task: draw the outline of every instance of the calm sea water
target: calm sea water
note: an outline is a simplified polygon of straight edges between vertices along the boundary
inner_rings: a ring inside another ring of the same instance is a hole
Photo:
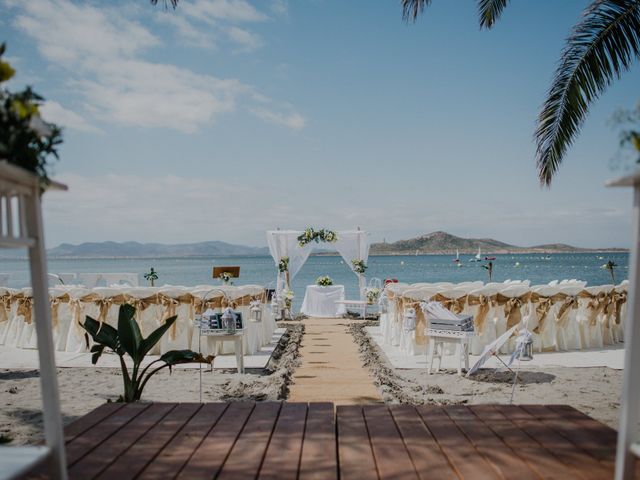
[[[145,285],[142,276],[151,266],[158,272],[159,278],[155,285],[167,284],[188,286],[219,283],[211,278],[212,266],[240,265],[242,274],[235,284],[258,284],[267,286],[275,284],[276,269],[271,256],[260,257],[129,259],[97,259],[49,260],[49,271],[53,273],[82,273],[135,272],[139,274],[141,285]],[[615,269],[616,283],[627,278],[629,257],[627,253],[606,254],[580,253],[581,254],[521,255],[497,255],[494,262],[493,281],[502,281],[509,279],[530,280],[533,285],[556,280],[577,278],[594,285],[611,283],[610,272],[601,266],[611,259],[619,266]],[[367,277],[394,278],[406,283],[443,281],[456,282],[479,280],[488,281],[487,271],[480,266],[485,262],[469,262],[470,255],[461,256],[461,267],[457,267],[452,256],[438,255],[422,256],[370,256]],[[293,281],[292,287],[296,295],[295,305],[300,306],[306,285],[315,283],[316,278],[322,275],[328,275],[334,280],[334,284],[344,284],[349,298],[356,298],[358,289],[356,276],[338,256],[311,256]],[[0,260],[0,273],[10,273],[9,286],[18,288],[29,285],[28,264],[26,260]]]

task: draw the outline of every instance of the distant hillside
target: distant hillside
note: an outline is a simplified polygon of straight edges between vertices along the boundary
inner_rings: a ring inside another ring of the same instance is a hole
[[[125,242],[120,243],[107,241],[103,242],[82,243],[78,245],[62,244],[57,247],[48,250],[48,256],[54,258],[68,257],[79,258],[130,257],[140,257],[144,258],[206,256],[230,256],[263,255],[268,254],[268,249],[264,247],[251,247],[231,244],[219,241],[210,241],[187,244],[172,244]]]
[[[527,247],[522,247],[508,244],[494,239],[484,238],[461,238],[442,231],[438,231],[411,239],[398,241],[391,243],[375,243],[371,245],[370,254],[375,255],[431,254],[455,254],[457,249],[460,254],[476,254],[479,246],[483,254],[518,253],[555,253],[601,251],[628,251],[624,249],[614,248],[592,249],[586,249],[563,244],[550,244]]]

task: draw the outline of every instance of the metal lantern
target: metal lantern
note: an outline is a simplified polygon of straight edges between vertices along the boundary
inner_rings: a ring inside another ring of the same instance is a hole
[[[522,352],[520,356],[520,360],[529,361],[533,360],[533,341],[531,337],[530,337],[524,342]]]
[[[257,323],[261,323],[262,321],[262,308],[260,302],[256,301],[252,301],[251,303],[250,312],[250,317],[251,321]]]
[[[271,307],[271,314],[272,314],[274,318],[278,318],[279,312],[279,303],[277,295],[274,293],[272,296],[270,307]]]
[[[222,325],[226,331],[227,334],[235,334],[236,332],[235,315],[230,307],[227,307],[224,311],[221,317]]]

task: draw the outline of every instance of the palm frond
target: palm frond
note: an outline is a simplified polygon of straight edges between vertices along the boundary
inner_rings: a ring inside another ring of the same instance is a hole
[[[425,7],[431,4],[431,0],[401,0],[403,11],[403,19],[408,22],[409,21],[415,21],[419,15],[424,11]]]
[[[174,10],[177,6],[179,0],[162,0],[164,5],[165,10],[167,8],[170,3]],[[158,4],[158,0],[150,0],[152,5],[154,5],[154,6]]]
[[[535,136],[537,147],[537,165],[539,178],[542,184],[549,186],[567,150],[571,146],[587,115],[589,105],[599,97],[613,81],[629,68],[633,60],[640,57],[640,0],[595,0],[586,10],[568,38],[546,99],[539,115]]]
[[[480,19],[480,27],[488,29],[492,28],[506,6],[509,0],[478,0],[478,11]]]

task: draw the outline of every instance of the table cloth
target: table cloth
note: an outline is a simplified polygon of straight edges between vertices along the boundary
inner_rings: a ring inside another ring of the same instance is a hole
[[[337,305],[335,301],[341,301],[345,299],[345,292],[344,285],[321,286],[315,285],[307,286],[305,295],[301,310],[302,314],[312,317],[318,317],[333,318],[342,316],[346,313],[346,309],[344,305]]]

